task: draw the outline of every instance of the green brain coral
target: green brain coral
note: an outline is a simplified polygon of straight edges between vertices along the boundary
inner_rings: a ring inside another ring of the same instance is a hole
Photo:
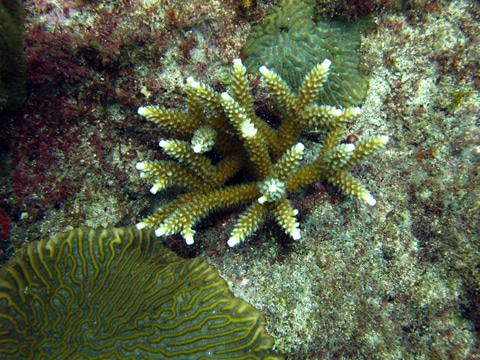
[[[19,250],[13,259],[0,270],[0,358],[5,359],[100,359],[281,359],[271,349],[274,340],[265,332],[263,316],[249,304],[233,296],[215,268],[201,258],[185,260],[178,257],[168,249],[149,231],[139,231],[133,228],[96,230],[81,228],[60,234],[51,239],[30,243]]]
[[[314,22],[313,2],[309,1],[291,0],[281,0],[276,3],[271,12],[267,15],[262,23],[254,25],[248,38],[244,50],[246,57],[244,63],[249,71],[256,73],[260,67],[264,65],[278,73],[294,90],[298,90],[305,77],[316,64],[327,58],[332,61],[329,78],[319,96],[320,103],[329,105],[346,107],[359,105],[365,96],[368,85],[368,79],[366,75],[360,68],[360,55],[359,48],[363,31],[371,25],[371,20],[364,20],[356,22],[326,21]]]

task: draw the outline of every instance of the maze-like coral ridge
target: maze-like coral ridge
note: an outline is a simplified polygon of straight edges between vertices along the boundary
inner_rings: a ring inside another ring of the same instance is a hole
[[[4,359],[168,359],[282,359],[271,350],[273,339],[264,331],[265,320],[259,312],[243,300],[234,297],[217,271],[202,258],[183,260],[163,246],[151,231],[140,231],[134,228],[120,229],[113,228],[96,230],[81,228],[55,236],[49,240],[36,241],[25,246],[0,270],[0,357]]]

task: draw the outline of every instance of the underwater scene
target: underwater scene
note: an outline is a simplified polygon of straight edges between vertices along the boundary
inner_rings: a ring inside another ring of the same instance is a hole
[[[475,0],[445,1],[405,0],[1,0],[0,5],[0,359],[302,359],[479,359],[480,353],[480,3]]]

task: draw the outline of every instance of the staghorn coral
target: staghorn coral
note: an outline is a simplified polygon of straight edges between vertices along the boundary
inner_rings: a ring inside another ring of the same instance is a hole
[[[301,236],[296,216],[298,211],[291,206],[288,195],[300,188],[325,179],[335,185],[344,193],[371,205],[377,202],[363,185],[350,174],[347,170],[385,145],[389,136],[375,136],[364,138],[355,144],[341,144],[344,124],[360,112],[359,108],[338,109],[331,106],[316,104],[316,97],[327,77],[330,63],[328,59],[317,65],[305,79],[298,93],[293,93],[288,86],[276,73],[263,66],[260,71],[272,96],[284,114],[284,118],[278,130],[272,128],[255,114],[245,67],[237,58],[233,65],[231,93],[218,93],[208,86],[188,78],[188,109],[185,113],[156,106],[139,107],[138,113],[153,122],[176,132],[177,138],[160,141],[159,145],[165,153],[178,161],[145,161],[137,163],[136,167],[141,171],[141,176],[152,182],[151,192],[155,193],[171,184],[183,185],[187,191],[146,219],[137,224],[137,228],[154,227],[158,236],[180,232],[188,244],[194,243],[194,224],[210,212],[221,208],[244,204],[249,206],[241,215],[231,234],[228,244],[232,247],[241,242],[258,228],[268,214],[272,214],[287,234],[297,241]],[[330,130],[321,150],[315,160],[301,167],[304,145],[298,142],[301,131],[307,128],[317,128]],[[239,174],[248,178],[241,184],[232,184],[228,181]],[[207,155],[212,151],[222,159],[214,165]]]
[[[280,0],[262,22],[253,26],[246,42],[244,51],[246,55],[245,64],[249,71],[255,72],[262,64],[275,71],[295,90],[299,89],[306,74],[319,62],[326,58],[332,59],[331,75],[319,94],[321,103],[337,106],[356,106],[360,104],[366,93],[368,85],[368,79],[366,75],[360,68],[360,54],[359,49],[361,37],[365,29],[371,26],[372,21],[368,19],[356,22],[326,21],[313,22],[314,14],[312,3],[308,1],[290,0]]]
[[[233,296],[215,268],[201,258],[185,260],[178,257],[153,236],[152,231],[139,231],[134,228],[112,228],[97,230],[84,227],[60,234],[49,240],[36,241],[25,246],[0,271],[0,353],[4,359],[36,359],[57,358],[72,359],[107,358],[124,359],[128,358],[157,359],[281,359],[271,349],[274,340],[264,331],[265,320],[262,315],[249,304]]]

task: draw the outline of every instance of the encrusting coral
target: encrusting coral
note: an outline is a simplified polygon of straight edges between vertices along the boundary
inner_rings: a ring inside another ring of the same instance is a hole
[[[297,94],[293,93],[288,86],[277,74],[263,66],[260,71],[270,93],[283,114],[283,119],[277,131],[256,115],[245,68],[238,58],[233,65],[231,89],[221,94],[206,85],[187,78],[188,110],[184,112],[153,106],[139,107],[138,114],[178,135],[175,139],[161,140],[159,144],[163,151],[177,161],[145,161],[137,163],[136,168],[141,171],[141,176],[153,182],[152,194],[172,184],[186,187],[186,192],[137,225],[139,229],[146,227],[155,227],[157,236],[181,233],[188,245],[194,243],[194,224],[214,210],[244,204],[248,205],[231,233],[228,245],[232,247],[241,242],[259,227],[268,214],[272,214],[288,235],[297,241],[301,235],[296,215],[298,211],[292,207],[288,195],[300,188],[325,180],[335,185],[344,193],[370,205],[375,205],[376,201],[367,189],[346,170],[374,153],[388,142],[388,136],[372,136],[361,139],[355,145],[341,143],[345,123],[361,112],[359,107],[341,109],[316,103],[317,96],[328,75],[330,60],[317,65],[306,77]],[[300,167],[305,146],[298,141],[302,130],[314,128],[330,130],[316,160]],[[242,183],[228,182],[239,173],[248,180]],[[209,155],[214,153],[222,159],[214,165]]]
[[[361,68],[360,64],[361,54],[359,50],[362,37],[366,30],[372,27],[374,23],[370,18],[348,22],[329,19],[324,19],[314,11],[316,1],[308,0],[278,0],[262,21],[253,25],[246,41],[244,49],[245,57],[244,63],[249,71],[256,72],[260,66],[264,65],[278,73],[295,92],[299,89],[305,77],[317,63],[328,57],[332,62],[331,74],[318,94],[322,103],[334,106],[359,106],[366,94],[368,86],[368,76]]]

